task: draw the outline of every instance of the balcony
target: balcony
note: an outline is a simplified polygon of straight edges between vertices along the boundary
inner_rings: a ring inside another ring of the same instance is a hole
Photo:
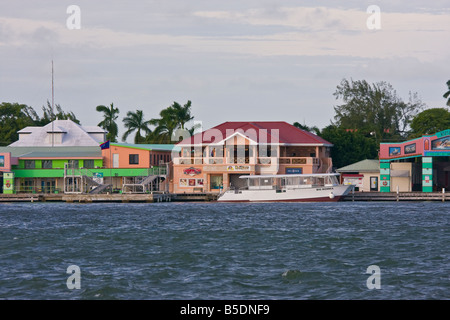
[[[182,165],[217,164],[249,164],[268,165],[275,164],[277,159],[278,159],[280,165],[320,165],[320,159],[312,157],[278,157],[280,158],[272,157],[239,157],[235,158],[219,157],[180,157],[173,160],[175,165]]]
[[[289,164],[296,165],[318,165],[321,163],[320,162],[319,158],[311,157],[280,157],[279,160],[279,164],[284,164],[291,165]]]

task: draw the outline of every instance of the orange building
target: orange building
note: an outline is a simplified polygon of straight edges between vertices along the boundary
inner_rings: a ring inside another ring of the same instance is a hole
[[[108,182],[112,184],[115,189],[120,189],[124,192],[142,192],[151,191],[144,184],[152,184],[151,190],[160,191],[169,191],[169,186],[167,178],[170,173],[170,164],[172,160],[172,151],[175,145],[169,144],[138,144],[118,143],[112,142],[109,148],[102,150],[103,164],[105,169],[111,169],[112,174],[106,176],[110,176]]]
[[[323,173],[331,171],[332,163],[330,152],[331,143],[309,132],[300,129],[285,122],[225,122],[215,127],[194,135],[182,141],[177,145],[180,149],[180,155],[173,160],[172,192],[177,193],[206,192],[218,192],[233,187],[243,187],[240,175],[275,174]]]

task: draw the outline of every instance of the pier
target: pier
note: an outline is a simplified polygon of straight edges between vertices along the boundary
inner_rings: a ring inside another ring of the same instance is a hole
[[[341,200],[346,201],[440,201],[444,202],[446,201],[450,201],[450,193],[440,192],[355,192],[353,193],[351,192]]]
[[[180,194],[164,193],[150,193],[122,194],[118,193],[106,194],[42,194],[22,193],[20,194],[0,194],[0,203],[11,202],[56,202],[79,203],[113,202],[122,203],[140,202],[147,203],[170,202],[213,202],[217,200],[219,194],[213,193],[184,193]],[[439,201],[443,202],[450,201],[450,193],[436,192],[425,193],[423,192],[382,192],[351,192],[340,200],[345,201],[416,201]]]
[[[119,193],[87,194],[65,194],[61,193],[57,194],[43,194],[22,193],[18,194],[0,194],[0,202],[56,202],[79,203],[113,202],[119,202],[123,203],[136,202],[153,203],[179,201],[177,202],[194,201],[213,201],[217,200],[217,194],[201,193],[185,193],[181,194],[161,193]]]

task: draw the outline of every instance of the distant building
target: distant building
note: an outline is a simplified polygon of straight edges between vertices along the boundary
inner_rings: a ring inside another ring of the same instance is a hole
[[[95,147],[91,146],[85,147],[15,147],[9,146],[0,148],[0,193],[45,193],[64,192],[67,181],[65,178],[65,168],[69,163],[71,167],[82,168],[86,168],[86,170],[94,170],[103,166],[102,154],[99,145]]]
[[[432,135],[425,135],[419,138],[397,143],[381,143],[380,148],[380,174],[381,192],[395,192],[398,186],[401,191],[419,191],[428,192],[446,190],[450,190],[450,128]]]
[[[42,127],[27,127],[19,131],[19,140],[6,147],[0,147],[0,193],[86,193],[111,191],[116,192],[137,192],[168,191],[168,164],[171,160],[171,152],[174,145],[138,145],[122,143],[110,143],[110,148],[102,150],[100,145],[105,142],[107,132],[96,126],[81,126],[70,120],[56,120]]]
[[[107,132],[103,129],[97,126],[81,126],[70,120],[54,120],[54,121],[42,127],[29,126],[24,128],[18,132],[19,136],[19,140],[9,145],[11,147],[63,147],[86,146],[99,146],[99,144],[105,141]]]
[[[341,183],[347,185],[354,185],[356,191],[362,191],[366,192],[373,191],[379,191],[380,166],[380,162],[381,161],[377,160],[366,159],[361,161],[354,163],[338,169],[335,171],[341,174]]]

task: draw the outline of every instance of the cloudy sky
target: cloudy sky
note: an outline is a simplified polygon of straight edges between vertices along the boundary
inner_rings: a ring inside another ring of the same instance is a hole
[[[97,105],[114,103],[120,110],[120,120],[131,110],[142,109],[147,119],[157,117],[160,110],[175,101],[183,104],[191,99],[194,118],[201,121],[205,129],[226,121],[269,120],[296,121],[321,128],[329,124],[334,115],[333,106],[339,103],[332,95],[342,78],[373,82],[388,81],[406,101],[409,91],[416,92],[428,107],[445,107],[443,93],[447,90],[446,83],[450,78],[450,1],[435,0],[389,1],[341,1],[209,0],[87,1],[77,0],[1,1],[0,7],[0,102],[17,102],[29,105],[38,111],[51,97],[51,61],[54,60],[55,102],[68,111],[73,111],[83,125],[97,125],[102,115],[94,110]],[[372,4],[380,8],[380,28],[368,28],[378,21],[368,9]],[[79,29],[70,29],[76,22],[73,11],[66,12],[71,4],[80,8]]]

